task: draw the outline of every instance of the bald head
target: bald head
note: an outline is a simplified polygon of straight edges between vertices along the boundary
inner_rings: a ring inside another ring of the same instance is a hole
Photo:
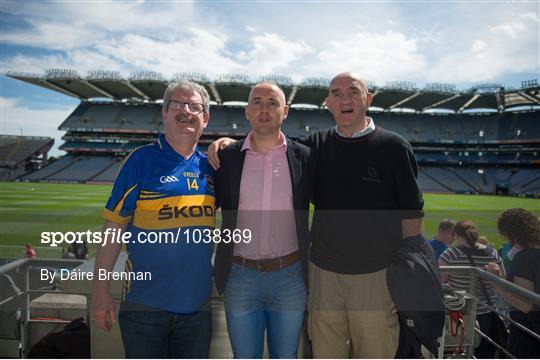
[[[328,95],[326,99],[326,106],[333,116],[337,127],[341,134],[346,137],[350,137],[355,133],[365,129],[368,124],[366,118],[366,114],[374,96],[368,92],[366,82],[356,74],[349,72],[345,72],[337,75],[331,81]]]
[[[261,88],[274,90],[279,98],[280,102],[281,101],[282,105],[285,105],[286,103],[285,95],[282,89],[276,84],[272,82],[261,82],[259,83],[258,83],[252,87],[248,98],[248,103],[249,101],[250,103],[253,98],[254,91]]]
[[[346,79],[351,81],[351,82],[356,84],[360,86],[366,93],[370,91],[368,91],[367,83],[361,78],[359,74],[351,72],[344,72],[335,76],[331,81],[330,85],[330,89],[332,89],[332,85],[336,82],[341,81],[339,80]]]

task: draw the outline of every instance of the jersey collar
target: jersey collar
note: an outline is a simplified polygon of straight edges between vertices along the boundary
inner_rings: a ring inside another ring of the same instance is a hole
[[[157,140],[154,141],[154,145],[161,151],[165,153],[169,153],[174,155],[182,159],[182,160],[189,161],[195,155],[199,156],[200,158],[201,153],[199,150],[198,144],[196,147],[194,152],[190,158],[186,160],[183,156],[177,153],[167,141],[164,133],[160,133],[158,136]]]

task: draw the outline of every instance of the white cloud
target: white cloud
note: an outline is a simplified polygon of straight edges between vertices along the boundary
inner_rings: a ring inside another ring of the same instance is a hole
[[[107,54],[101,54],[89,49],[81,49],[64,53],[60,53],[52,55],[36,56],[18,54],[12,57],[8,57],[1,60],[1,68],[5,71],[12,71],[38,74],[42,74],[45,70],[55,68],[64,68],[76,70],[79,75],[86,76],[88,71],[102,69],[121,71],[125,75],[129,75],[129,69],[113,59]]]
[[[10,135],[18,135],[22,134],[28,136],[46,136],[54,138],[55,144],[51,152],[51,156],[59,153],[58,146],[64,142],[61,139],[62,133],[57,129],[61,122],[66,119],[73,110],[73,106],[65,106],[54,109],[31,109],[24,105],[22,99],[12,98],[0,97],[1,118],[0,125],[0,133]]]
[[[252,49],[239,57],[243,60],[249,59],[246,69],[248,73],[255,75],[273,74],[281,70],[286,70],[290,64],[299,59],[304,55],[314,52],[310,47],[303,42],[296,42],[290,41],[274,33],[265,33],[261,35],[256,35],[251,38]]]
[[[11,1],[7,0],[2,2],[2,10],[10,14],[22,16],[33,25],[37,27],[43,24],[53,23],[70,25],[74,27],[83,27],[90,30],[95,29],[114,32],[137,32],[146,33],[152,29],[163,30],[164,33],[177,31],[180,26],[189,26],[199,20],[196,15],[193,1],[160,2],[130,1],[60,1],[56,2],[44,1]],[[57,33],[59,39],[69,34]]]
[[[261,35],[253,35],[246,44],[248,51],[240,50],[232,54],[227,48],[229,39],[226,35],[195,27],[186,30],[187,35],[171,40],[161,40],[128,32],[121,37],[105,39],[94,46],[77,49],[68,49],[53,55],[26,55],[20,54],[1,60],[2,67],[7,70],[40,73],[49,68],[68,68],[77,70],[79,74],[84,75],[90,70],[107,69],[120,71],[124,76],[128,76],[130,72],[138,70],[156,71],[168,77],[180,72],[200,72],[212,76],[222,73],[246,73],[250,75],[270,74],[285,68],[312,50],[304,42],[292,42],[274,33],[265,33]]]
[[[226,53],[227,36],[194,27],[188,31],[190,36],[185,36],[180,39],[168,42],[154,39],[140,35],[128,34],[119,39],[108,43],[100,44],[97,48],[101,54],[108,54],[122,64],[130,65],[139,70],[150,70],[159,72],[169,77],[178,72],[200,72],[208,74],[219,72],[228,72],[240,70],[239,65],[232,60]]]
[[[540,23],[540,18],[538,13],[530,12],[525,13],[527,14],[521,14],[520,16]]]
[[[318,53],[315,63],[306,65],[305,70],[312,76],[322,75],[331,76],[342,71],[356,71],[366,78],[374,81],[391,80],[406,75],[410,76],[423,70],[426,66],[426,62],[423,56],[418,50],[417,44],[415,39],[408,38],[402,33],[390,31],[384,33],[358,32],[349,36],[344,40],[334,40],[328,46]]]
[[[69,23],[39,23],[31,29],[15,32],[5,32],[3,35],[3,41],[7,43],[35,47],[45,48],[55,50],[67,50],[91,46],[103,40],[105,35],[102,31],[94,30],[92,31],[86,27],[80,26],[80,22],[76,21]]]
[[[472,52],[479,52],[487,48],[487,43],[484,41],[480,40],[474,40],[472,45],[471,48]]]
[[[538,71],[539,63],[538,9],[532,3],[450,4],[442,8],[434,3],[383,4],[346,3],[331,7],[327,4],[312,4],[284,3],[278,11],[270,5],[249,3],[220,5],[189,2],[108,1],[50,2],[3,0],[0,9],[10,17],[4,29],[2,43],[11,45],[0,61],[3,69],[42,73],[46,68],[61,67],[75,69],[81,74],[97,68],[117,70],[125,75],[138,70],[158,71],[168,77],[177,72],[201,72],[211,76],[222,73],[244,73],[250,75],[274,73],[295,77],[318,76],[331,76],[340,71],[355,70],[371,80],[382,81],[397,79],[416,81],[476,82],[504,77],[510,73]],[[24,48],[16,49],[17,44],[33,47],[39,50],[29,52]],[[262,13],[263,17],[254,25],[253,18]]]
[[[512,21],[505,23],[501,23],[495,26],[487,26],[487,30],[479,31],[475,34],[477,38],[468,49],[456,48],[444,55],[437,58],[426,73],[426,78],[432,81],[440,81],[456,83],[476,83],[486,81],[496,81],[497,77],[507,74],[531,72],[538,72],[540,67],[539,58],[539,43],[538,24],[532,19],[528,18],[521,22]]]
[[[520,22],[509,22],[511,23],[502,24],[497,26],[491,27],[490,31],[495,34],[501,34],[509,36],[514,39],[517,39],[520,35],[522,33],[526,30],[526,28],[524,24]]]

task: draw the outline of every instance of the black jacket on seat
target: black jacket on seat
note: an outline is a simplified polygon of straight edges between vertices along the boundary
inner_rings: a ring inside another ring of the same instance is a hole
[[[409,237],[404,240],[403,245],[397,253],[395,261],[391,264],[387,271],[387,282],[389,291],[393,301],[397,308],[400,322],[400,339],[396,358],[420,358],[420,345],[424,345],[432,354],[437,354],[439,346],[437,339],[442,335],[445,321],[445,310],[444,299],[438,265],[432,248],[422,236]]]

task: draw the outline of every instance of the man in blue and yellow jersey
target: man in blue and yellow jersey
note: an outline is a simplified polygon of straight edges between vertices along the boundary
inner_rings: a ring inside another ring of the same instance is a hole
[[[187,81],[179,81],[168,86],[164,95],[162,114],[165,130],[154,143],[136,149],[124,160],[103,213],[105,219],[104,236],[120,233],[127,243],[128,258],[125,271],[121,275],[124,282],[123,299],[118,316],[126,357],[159,358],[165,357],[182,358],[208,358],[211,333],[211,315],[209,302],[212,286],[212,244],[205,240],[215,225],[215,208],[214,175],[205,155],[197,149],[197,143],[209,120],[209,95],[203,86]],[[122,244],[105,239],[96,256],[91,309],[97,326],[109,331],[116,321],[114,301],[109,291],[109,276],[100,276],[111,273]]]

